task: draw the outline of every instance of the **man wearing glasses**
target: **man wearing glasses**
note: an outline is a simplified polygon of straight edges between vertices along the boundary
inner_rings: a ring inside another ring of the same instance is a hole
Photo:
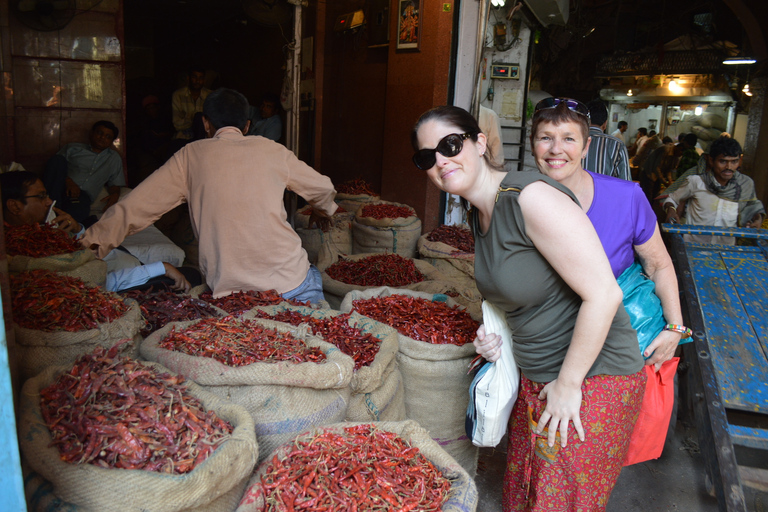
[[[35,174],[28,171],[10,171],[0,175],[0,188],[2,193],[3,217],[6,227],[6,236],[8,236],[8,227],[45,223],[52,205],[52,201],[43,183]],[[147,284],[151,279],[164,276],[170,279],[169,283],[173,288],[188,291],[191,285],[180,271],[168,263],[156,262],[141,266],[136,258],[118,249],[112,251],[105,259],[109,270],[105,287],[111,291],[119,291]],[[55,215],[49,223],[75,237],[81,236],[85,231],[84,227],[69,214],[58,208],[52,207]],[[126,261],[131,261],[130,266],[122,268]]]

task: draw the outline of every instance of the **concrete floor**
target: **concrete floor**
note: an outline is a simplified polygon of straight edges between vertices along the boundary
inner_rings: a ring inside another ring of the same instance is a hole
[[[622,471],[608,503],[607,512],[719,512],[717,500],[707,492],[705,463],[699,451],[696,429],[679,421],[675,409],[663,453],[659,459],[626,467]],[[501,497],[503,473],[506,459],[506,436],[497,448],[481,448],[476,479],[479,496],[477,512],[501,512]],[[768,480],[764,471],[756,488],[743,485],[747,512],[768,512]],[[755,462],[754,466],[764,466],[767,461]],[[747,481],[742,472],[742,482]]]
[[[664,511],[687,512],[718,512],[717,500],[708,494],[705,485],[704,463],[698,449],[695,430],[677,424],[669,433],[664,451],[659,459],[626,467],[622,471],[607,507],[607,512],[633,512]],[[476,480],[480,497],[477,512],[501,512],[501,481],[505,465],[506,449],[501,445],[495,449],[481,448]]]

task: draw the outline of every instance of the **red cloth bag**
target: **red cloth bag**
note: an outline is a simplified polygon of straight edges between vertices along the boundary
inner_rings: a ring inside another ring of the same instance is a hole
[[[662,453],[667,434],[674,403],[674,378],[680,357],[675,357],[663,363],[659,371],[655,373],[653,365],[644,367],[648,378],[644,397],[639,415],[630,439],[628,451],[624,461],[623,466],[635,464],[658,458]]]

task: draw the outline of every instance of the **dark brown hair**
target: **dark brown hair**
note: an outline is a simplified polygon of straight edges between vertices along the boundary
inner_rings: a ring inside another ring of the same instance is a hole
[[[569,109],[565,101],[561,101],[556,107],[552,108],[538,110],[534,113],[530,138],[532,148],[534,144],[534,139],[540,124],[544,122],[558,125],[569,122],[577,123],[580,127],[585,145],[589,136],[589,119],[585,116]]]

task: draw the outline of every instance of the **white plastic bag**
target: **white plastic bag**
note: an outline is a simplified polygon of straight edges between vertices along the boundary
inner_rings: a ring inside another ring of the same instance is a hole
[[[506,321],[505,314],[501,309],[487,301],[483,301],[482,306],[484,327],[487,334],[498,334],[502,339],[501,357],[495,362],[485,364],[477,373],[469,389],[470,398],[465,425],[467,433],[474,445],[481,447],[495,447],[504,437],[511,412],[518,395],[520,377],[519,370],[515,363],[512,348],[512,333]]]

